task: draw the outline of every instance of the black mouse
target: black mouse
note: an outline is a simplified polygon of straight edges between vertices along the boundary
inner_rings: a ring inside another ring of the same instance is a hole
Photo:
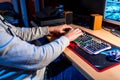
[[[111,55],[107,56],[106,57],[107,60],[112,62],[116,62],[116,56],[115,55],[109,56]]]

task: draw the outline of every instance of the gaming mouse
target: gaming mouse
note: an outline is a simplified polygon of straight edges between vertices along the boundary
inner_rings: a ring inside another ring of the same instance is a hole
[[[120,54],[114,54],[112,55],[107,55],[106,58],[108,61],[116,62],[120,62]]]
[[[114,55],[111,56],[106,56],[106,58],[107,60],[112,62],[116,62],[115,58],[116,60],[116,56]]]

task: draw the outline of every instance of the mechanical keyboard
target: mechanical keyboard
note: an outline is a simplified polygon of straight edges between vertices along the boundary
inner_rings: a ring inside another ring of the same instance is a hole
[[[73,42],[77,44],[77,45],[88,53],[91,54],[98,54],[103,51],[107,50],[111,48],[111,45],[102,40],[99,39],[89,34],[85,33],[83,33],[85,34],[79,37],[75,40]]]

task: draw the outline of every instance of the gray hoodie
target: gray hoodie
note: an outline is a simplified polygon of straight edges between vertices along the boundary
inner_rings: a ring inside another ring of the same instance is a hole
[[[64,36],[62,36],[59,38],[45,45],[41,46],[36,46],[25,41],[31,41],[39,38],[49,34],[48,29],[48,27],[44,27],[24,28],[19,28],[19,29],[10,24],[6,22],[2,23],[4,22],[1,20],[0,21],[0,65],[6,66],[9,67],[17,68],[24,71],[26,70],[35,72],[33,75],[32,73],[24,77],[24,79],[18,78],[15,79],[18,80],[43,80],[44,76],[44,73],[47,65],[57,58],[64,50],[69,44],[69,40]],[[8,31],[8,27],[9,25],[9,29]],[[12,74],[11,77],[13,77]],[[1,15],[0,17],[2,18]]]

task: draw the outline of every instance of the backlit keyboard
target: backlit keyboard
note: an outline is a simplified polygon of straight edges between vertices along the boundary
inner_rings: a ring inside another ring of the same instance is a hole
[[[75,40],[72,42],[74,42],[81,48],[90,54],[97,54],[101,52],[111,48],[111,45],[105,42],[104,41],[97,38],[89,34],[85,33],[84,34],[84,35],[79,37]]]

